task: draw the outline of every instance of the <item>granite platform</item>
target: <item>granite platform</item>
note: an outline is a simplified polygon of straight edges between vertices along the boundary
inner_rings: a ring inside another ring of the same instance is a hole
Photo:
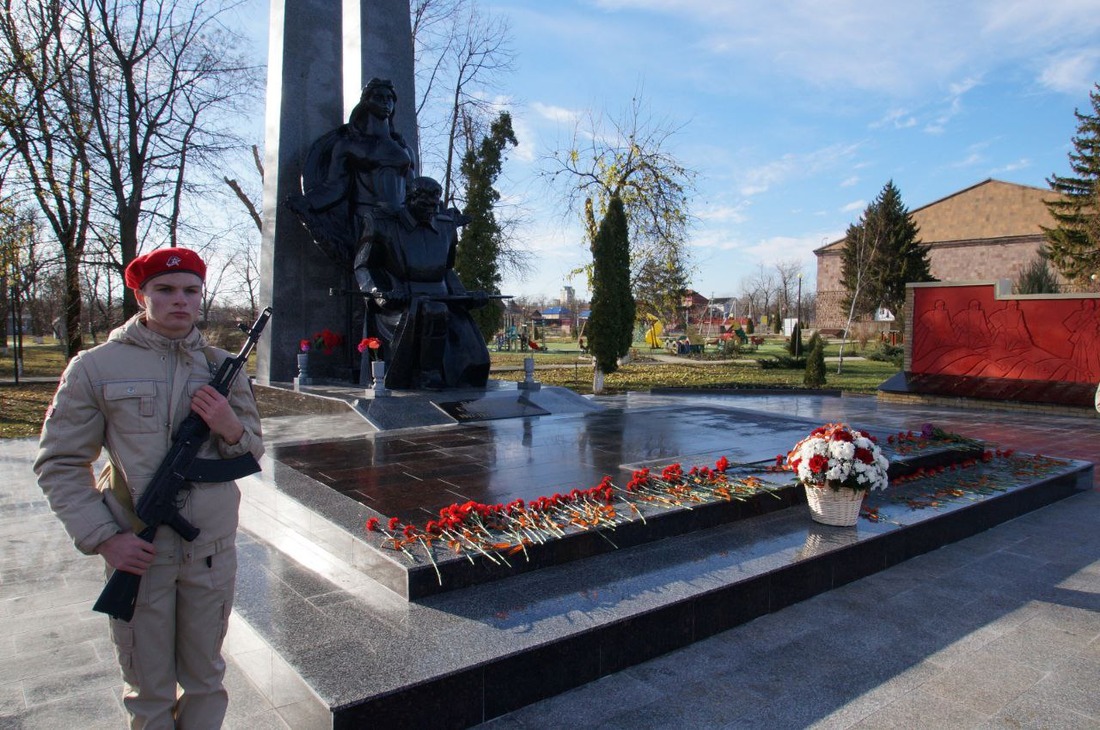
[[[1100,485],[1094,472],[1093,487],[979,533],[564,692],[576,680],[546,671],[533,679],[518,672],[468,715],[434,714],[424,727],[452,727],[482,717],[484,730],[599,728],[904,728],[1100,727],[1100,531]],[[311,730],[331,727],[353,707],[330,706],[330,700],[370,691],[380,712],[417,687],[471,686],[480,660],[486,677],[496,677],[510,657],[521,672],[525,656],[575,654],[567,669],[582,681],[595,673],[585,652],[599,639],[608,669],[643,653],[636,644],[648,628],[645,610],[675,619],[677,596],[691,601],[702,633],[708,617],[742,606],[719,598],[739,573],[730,545],[751,565],[821,566],[817,551],[852,544],[851,532],[816,527],[805,515],[776,513],[748,522],[777,528],[754,559],[746,541],[761,530],[731,525],[410,603],[362,575],[340,549],[347,532],[270,486],[285,519],[276,519],[260,482],[247,482],[242,510],[241,581],[225,647],[230,705],[223,730]],[[33,481],[34,439],[0,440],[0,619],[0,726],[48,730],[63,726],[108,730],[123,726],[119,675],[102,616],[90,610],[102,584],[102,561],[76,553]],[[1021,451],[1090,460],[1100,451],[1098,419],[969,407],[886,403],[874,397],[776,394],[681,394],[667,398],[635,393],[594,399],[608,410],[703,406],[786,414],[815,423],[843,421],[882,431],[920,428],[926,422]],[[268,445],[330,440],[371,430],[342,403],[335,413],[264,419]],[[506,656],[485,659],[474,639],[485,638]],[[619,616],[623,642],[597,628]],[[863,521],[854,532],[865,543],[879,526]],[[547,697],[488,720],[519,699]],[[326,540],[304,539],[296,527],[307,523]],[[302,679],[319,673],[328,678],[314,688]],[[656,649],[677,642],[654,632]],[[467,695],[458,690],[455,701],[470,711]]]
[[[419,594],[388,574],[412,575],[404,556],[380,548],[362,529],[371,515],[418,520],[455,501],[528,499],[575,486],[587,487],[634,464],[664,459],[706,464],[721,455],[739,463],[771,460],[821,422],[796,415],[738,408],[719,397],[710,399],[659,398],[582,414],[490,421],[416,431],[274,438],[262,473],[245,481],[237,612],[304,684],[336,728],[381,724],[467,727],[616,672],[869,575],[1091,487],[1092,463],[1072,460],[981,498],[942,502],[936,509],[916,509],[888,500],[873,503],[881,519],[851,528],[830,528],[810,522],[805,506],[791,500],[784,508],[722,524],[704,524],[626,548],[541,564],[489,582],[469,581],[444,594]],[[886,434],[911,423],[854,423]],[[435,572],[421,564],[422,588]]]

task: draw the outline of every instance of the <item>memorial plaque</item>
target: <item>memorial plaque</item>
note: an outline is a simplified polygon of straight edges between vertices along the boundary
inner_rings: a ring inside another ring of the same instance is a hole
[[[444,402],[432,402],[435,406],[459,422],[467,422],[547,415],[551,413],[523,398],[512,400],[501,398],[487,398]]]

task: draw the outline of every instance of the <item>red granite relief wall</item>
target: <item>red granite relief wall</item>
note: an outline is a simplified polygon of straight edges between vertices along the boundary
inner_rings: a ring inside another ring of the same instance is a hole
[[[1061,297],[1045,299],[996,299],[994,284],[914,287],[911,372],[916,373],[1035,380],[1096,383],[1100,378],[1100,314],[1095,297]]]

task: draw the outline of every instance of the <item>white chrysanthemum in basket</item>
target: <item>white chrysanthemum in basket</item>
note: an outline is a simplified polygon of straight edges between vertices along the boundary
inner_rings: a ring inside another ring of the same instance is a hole
[[[787,463],[803,484],[813,487],[849,488],[862,491],[887,488],[888,482],[888,461],[870,435],[863,431],[854,429],[844,424],[836,423],[819,427],[794,447],[787,455]]]

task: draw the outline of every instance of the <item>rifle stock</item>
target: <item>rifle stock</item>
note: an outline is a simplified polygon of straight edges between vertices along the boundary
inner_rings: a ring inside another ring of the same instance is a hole
[[[250,454],[227,460],[198,459],[197,453],[209,436],[210,428],[193,410],[179,427],[171,447],[136,505],[135,513],[146,526],[137,536],[151,544],[160,525],[165,524],[172,528],[185,540],[192,541],[200,534],[199,530],[180,515],[176,504],[178,495],[188,482],[228,481],[258,472],[261,467]],[[92,609],[126,622],[132,619],[142,576],[115,569]],[[234,379],[244,367],[272,313],[270,306],[264,310],[253,326],[239,325],[248,336],[238,354],[223,361],[210,384],[224,396],[228,396]]]

